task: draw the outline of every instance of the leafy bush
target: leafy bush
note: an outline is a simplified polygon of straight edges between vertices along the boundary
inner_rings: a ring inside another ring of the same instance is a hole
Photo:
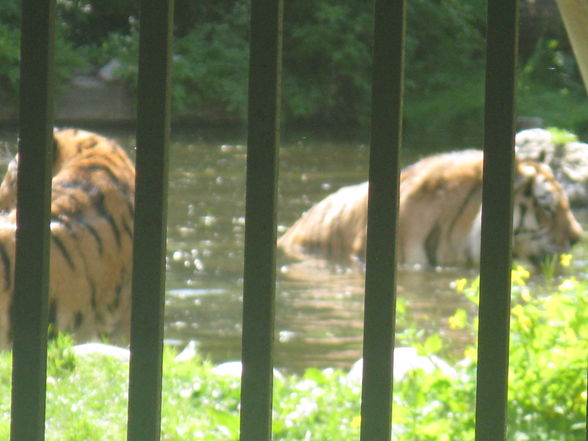
[[[18,97],[20,70],[20,32],[21,10],[19,0],[3,0],[0,10],[0,97],[5,103],[16,105]],[[76,54],[71,44],[65,37],[65,25],[59,20],[56,25],[55,48],[55,84],[58,92],[65,87],[66,79],[70,78],[74,70],[84,65],[84,61]]]
[[[20,47],[18,38],[15,34],[14,29],[0,21],[0,45],[3,49],[0,53],[0,97],[4,100],[14,98],[14,92],[18,89],[19,73]]]
[[[364,2],[355,0],[339,1],[331,1],[319,2],[286,2],[284,30],[284,98],[286,117],[299,120],[315,119],[324,122],[343,122],[355,124],[362,120],[366,121],[369,116],[371,69],[371,50],[372,9]]]
[[[586,106],[586,94],[575,59],[569,48],[564,49],[559,41],[555,39],[542,38],[537,43],[535,49],[520,71],[518,78],[518,88],[519,112],[524,115],[539,115],[554,126],[562,127],[581,134],[588,133],[588,106]]]
[[[20,25],[20,2],[17,0],[6,0],[0,10],[0,98],[5,101],[11,101],[15,102],[16,92],[18,90],[20,51],[20,43],[18,30]]]
[[[551,292],[546,293],[536,286],[533,290],[527,284],[531,274],[519,265],[513,271],[510,353],[509,357],[509,390],[508,439],[515,441],[540,440],[582,440],[586,430],[586,355],[588,351],[588,301],[585,295],[588,284],[572,276],[560,280],[548,278],[546,286],[552,286]],[[457,282],[458,289],[471,297],[476,303],[478,294],[478,280],[468,283],[462,280]],[[474,366],[475,351],[470,347],[465,351]],[[563,255],[560,264],[566,268],[570,263],[569,256]],[[460,322],[462,326],[478,327],[475,321],[471,323]]]
[[[370,117],[372,33],[372,5],[357,0],[285,2],[284,27],[283,77],[284,117],[289,122],[310,122],[314,124],[367,125]],[[407,3],[405,107],[406,132],[411,137],[447,133],[460,135],[478,133],[482,125],[485,49],[485,0],[416,0]],[[206,121],[245,120],[246,106],[249,23],[249,0],[221,0],[205,3],[177,0],[175,12],[174,68],[172,86],[173,104],[176,115],[199,116]],[[138,42],[138,7],[136,0],[68,0],[57,2],[58,21],[57,66],[60,86],[77,71],[92,72],[115,58],[123,66],[115,73],[133,89],[136,81]],[[547,123],[582,133],[588,132],[588,112],[585,105],[585,94],[570,48],[566,45],[563,29],[535,27],[532,39],[527,38],[521,56],[518,99],[521,114],[542,117]],[[18,33],[20,3],[16,0],[5,0],[0,8],[0,94],[14,99],[18,85]]]
[[[113,33],[128,35],[138,15],[138,2],[134,0],[68,0],[66,1],[59,1],[57,10],[60,20],[63,25],[65,35],[74,47],[98,46]]]

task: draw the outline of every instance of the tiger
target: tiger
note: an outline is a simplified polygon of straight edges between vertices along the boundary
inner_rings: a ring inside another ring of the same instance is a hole
[[[68,333],[79,343],[106,337],[121,343],[127,342],[130,334],[130,314],[135,182],[135,167],[125,150],[114,141],[95,133],[78,129],[67,128],[53,131],[53,152],[50,217],[49,316],[51,334]],[[11,310],[14,287],[14,272],[16,221],[16,206],[18,153],[10,163],[0,187],[0,347],[9,347],[12,341]]]
[[[397,262],[408,266],[459,267],[472,267],[480,263],[483,151],[473,149],[438,154],[426,157],[403,170],[400,176],[397,236]],[[567,197],[548,166],[537,162],[517,158],[515,165],[512,250],[514,258],[526,260],[539,267],[547,257],[566,252],[582,238],[583,230],[570,209]],[[365,256],[367,232],[368,182],[340,188],[312,207],[279,238],[277,245],[288,256],[301,259],[314,255],[342,260],[361,260]]]

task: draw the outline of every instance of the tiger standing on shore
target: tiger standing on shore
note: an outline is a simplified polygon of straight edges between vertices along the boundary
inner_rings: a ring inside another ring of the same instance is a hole
[[[130,310],[135,181],[135,168],[125,151],[116,142],[91,132],[74,129],[54,131],[50,228],[50,252],[49,321],[54,331],[71,333],[78,342],[93,340],[106,336],[118,342],[127,342],[130,330]],[[0,188],[0,347],[8,347],[11,342],[10,312],[14,287],[14,260],[15,256],[17,156],[10,164]]]
[[[477,150],[466,150],[429,156],[406,168],[401,172],[398,223],[398,262],[410,265],[453,266],[471,266],[479,263],[480,255],[483,152]],[[549,256],[567,252],[583,235],[582,229],[569,208],[567,197],[548,166],[530,160],[517,160],[515,170],[513,225],[513,256],[527,260],[538,266]],[[303,259],[313,254],[328,258],[349,259],[364,258],[366,244],[367,220],[368,182],[342,188],[325,198],[307,211],[278,241],[278,246],[292,257]]]

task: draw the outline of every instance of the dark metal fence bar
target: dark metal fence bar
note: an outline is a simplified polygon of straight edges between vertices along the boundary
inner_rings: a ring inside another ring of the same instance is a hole
[[[52,148],[52,108],[55,0],[22,0],[20,107],[20,129],[17,216],[17,242],[12,316],[13,356],[11,438],[14,441],[28,440],[39,441],[44,440],[47,336],[48,308],[49,240],[50,188]]]
[[[392,379],[396,292],[396,230],[398,207],[399,179],[399,155],[401,143],[405,16],[405,0],[375,0],[375,10],[371,148],[370,146],[368,229],[366,261],[366,287],[364,327],[361,441],[386,440],[391,439]]]
[[[161,390],[165,269],[168,157],[170,121],[170,96],[169,92],[173,19],[173,0],[142,0],[140,4],[140,43],[138,93],[138,115],[136,169],[136,189],[134,237],[133,281],[128,437],[128,441],[159,441],[161,421]]]
[[[281,47],[283,0],[253,0],[251,14],[250,75],[249,81],[248,140],[246,190],[246,210],[242,354],[241,441],[269,441],[271,437],[271,423],[275,280],[276,205],[278,162]]]
[[[484,170],[480,283],[480,293],[476,411],[476,441],[495,441],[504,440],[506,436],[506,422],[510,302],[513,185],[514,143],[514,121],[515,71],[517,58],[518,6],[516,0],[488,0],[488,19],[484,159]]]

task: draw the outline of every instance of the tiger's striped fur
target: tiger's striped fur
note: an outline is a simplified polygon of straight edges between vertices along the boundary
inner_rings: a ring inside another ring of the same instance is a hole
[[[480,256],[483,153],[477,150],[465,150],[426,157],[401,172],[398,223],[398,262],[410,265],[465,266],[478,264]],[[536,162],[518,160],[516,166],[516,182],[514,192],[514,218],[513,255],[539,265],[546,256],[565,252],[582,237],[582,229],[571,211],[565,194],[547,166]],[[366,243],[368,182],[345,187],[323,199],[302,216],[278,241],[278,246],[290,256],[303,259],[311,254],[343,259],[364,257]]]
[[[50,227],[50,254],[49,319],[55,332],[70,332],[77,341],[89,341],[107,335],[117,341],[126,342],[129,334],[135,180],[135,167],[124,150],[115,142],[92,132],[73,129],[55,130]],[[13,296],[16,217],[16,176],[18,156],[9,165],[0,189],[0,345],[5,347],[11,342],[10,309]]]

